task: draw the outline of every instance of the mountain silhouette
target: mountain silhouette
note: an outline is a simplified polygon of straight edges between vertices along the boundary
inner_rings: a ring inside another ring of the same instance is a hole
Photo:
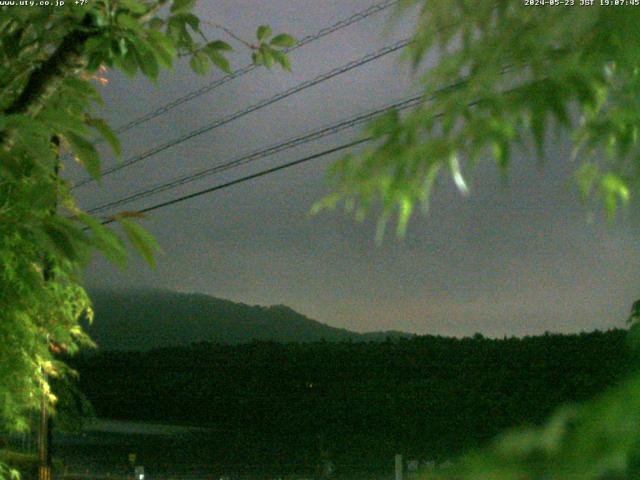
[[[388,338],[411,337],[411,334],[394,331],[360,333],[330,326],[311,319],[284,305],[266,306],[252,306],[201,294],[188,294],[164,290],[145,289],[141,290],[98,290],[89,292],[94,304],[95,321],[86,328],[101,350],[146,350],[171,346],[188,345],[200,341],[234,344],[256,341],[293,342],[338,341],[383,341]]]

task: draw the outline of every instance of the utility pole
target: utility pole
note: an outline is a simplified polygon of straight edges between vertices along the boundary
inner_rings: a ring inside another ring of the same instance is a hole
[[[46,392],[43,390],[41,398],[39,427],[38,438],[38,457],[39,461],[38,480],[52,480],[51,468],[52,460],[51,450],[52,438],[52,425],[47,404]],[[54,135],[51,140],[51,144],[55,150],[55,159],[53,171],[56,180],[59,173],[59,153],[60,143],[58,135]],[[51,258],[45,257],[43,261],[43,278],[45,283],[53,280],[53,267]],[[55,215],[57,210],[57,191],[54,197],[54,203],[51,208],[52,215]],[[41,366],[44,385],[48,382],[47,374]],[[47,348],[49,348],[49,339],[47,336]]]
[[[39,461],[38,480],[51,480],[51,473],[49,449],[49,442],[50,438],[49,431],[49,422],[46,396],[43,391],[41,400],[38,445],[38,455]],[[43,372],[44,381],[46,381],[46,373]]]
[[[394,461],[395,465],[395,480],[403,480],[403,458],[401,454],[396,454],[395,457]]]

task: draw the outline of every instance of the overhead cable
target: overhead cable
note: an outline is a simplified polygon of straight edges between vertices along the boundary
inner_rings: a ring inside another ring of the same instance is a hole
[[[268,169],[231,181],[210,187],[206,189],[147,207],[137,211],[137,213],[143,214],[187,200],[238,184],[288,168],[350,148],[372,140],[372,137],[366,137],[358,140],[354,141],[290,162]],[[108,218],[102,221],[103,225],[115,222],[117,218]]]
[[[410,43],[410,39],[404,39],[389,45],[327,72],[305,81],[293,87],[245,108],[230,114],[176,138],[151,148],[103,171],[102,177],[106,176],[121,170],[193,138],[222,126],[251,113],[259,110],[304,90],[378,59],[402,49]],[[94,182],[91,177],[72,185],[76,188]]]
[[[370,135],[323,151],[318,153],[312,154],[296,160],[230,181],[220,184],[192,193],[152,205],[136,211],[138,213],[143,214],[178,203],[226,188],[282,170],[323,157],[373,140],[377,137]],[[112,223],[116,221],[117,217],[112,217],[102,220],[103,225]],[[456,88],[465,82],[462,81],[445,88]],[[476,100],[467,105],[471,107],[480,103],[483,100]],[[438,118],[442,117],[442,113],[434,114],[434,118]],[[421,102],[425,97],[421,95],[418,97]],[[406,109],[413,105],[407,104]]]
[[[361,125],[382,114],[391,111],[400,111],[417,105],[425,98],[422,94],[407,99],[389,104],[385,106],[310,132],[305,134],[267,147],[194,173],[177,178],[165,183],[143,190],[122,198],[92,208],[86,213],[95,214],[154,195],[158,194],[221,172],[233,168],[271,156],[293,148],[337,133],[341,131]]]
[[[232,72],[198,89],[181,96],[162,106],[115,129],[116,133],[120,134],[166,113],[180,105],[184,104],[217,88],[258,68],[255,64],[251,63]],[[361,21],[398,3],[399,0],[387,0],[371,6],[364,10],[356,13],[329,26],[323,28],[314,34],[305,36],[292,47],[285,49],[285,53],[289,53],[308,44],[349,26]]]

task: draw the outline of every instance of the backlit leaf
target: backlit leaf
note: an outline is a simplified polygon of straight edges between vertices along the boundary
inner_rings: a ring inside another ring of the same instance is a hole
[[[257,40],[262,41],[271,36],[272,32],[272,30],[270,26],[266,25],[260,25],[257,30],[256,34]]]
[[[106,122],[102,119],[93,117],[89,117],[86,121],[88,125],[89,125],[96,129],[110,145],[117,156],[121,156],[121,147],[120,142],[116,134]]]
[[[294,37],[290,35],[286,34],[280,34],[274,37],[273,37],[270,43],[273,46],[288,48],[293,47],[297,43]]]
[[[122,226],[128,239],[131,243],[142,256],[150,266],[155,267],[155,254],[160,251],[160,247],[154,237],[142,227],[136,223],[128,219],[119,217],[117,220]]]
[[[172,4],[170,9],[171,13],[183,13],[190,12],[193,8],[195,4],[195,0],[173,0]]]
[[[98,180],[100,179],[100,162],[98,154],[93,144],[85,138],[72,132],[67,132],[64,136],[70,145],[75,156],[84,166],[93,179]]]

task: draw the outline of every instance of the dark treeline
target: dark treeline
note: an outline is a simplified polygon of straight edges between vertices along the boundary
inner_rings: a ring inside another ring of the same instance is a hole
[[[81,375],[81,387],[100,417],[193,424],[213,429],[201,442],[210,448],[210,455],[231,460],[259,462],[313,461],[322,449],[338,464],[388,462],[396,451],[416,458],[441,460],[483,442],[507,427],[541,422],[560,403],[588,398],[620,379],[629,363],[623,329],[575,335],[554,335],[496,340],[478,336],[462,339],[427,336],[376,343],[334,343],[284,344],[259,342],[232,346],[205,343],[145,352],[107,352],[81,357],[74,362]]]

